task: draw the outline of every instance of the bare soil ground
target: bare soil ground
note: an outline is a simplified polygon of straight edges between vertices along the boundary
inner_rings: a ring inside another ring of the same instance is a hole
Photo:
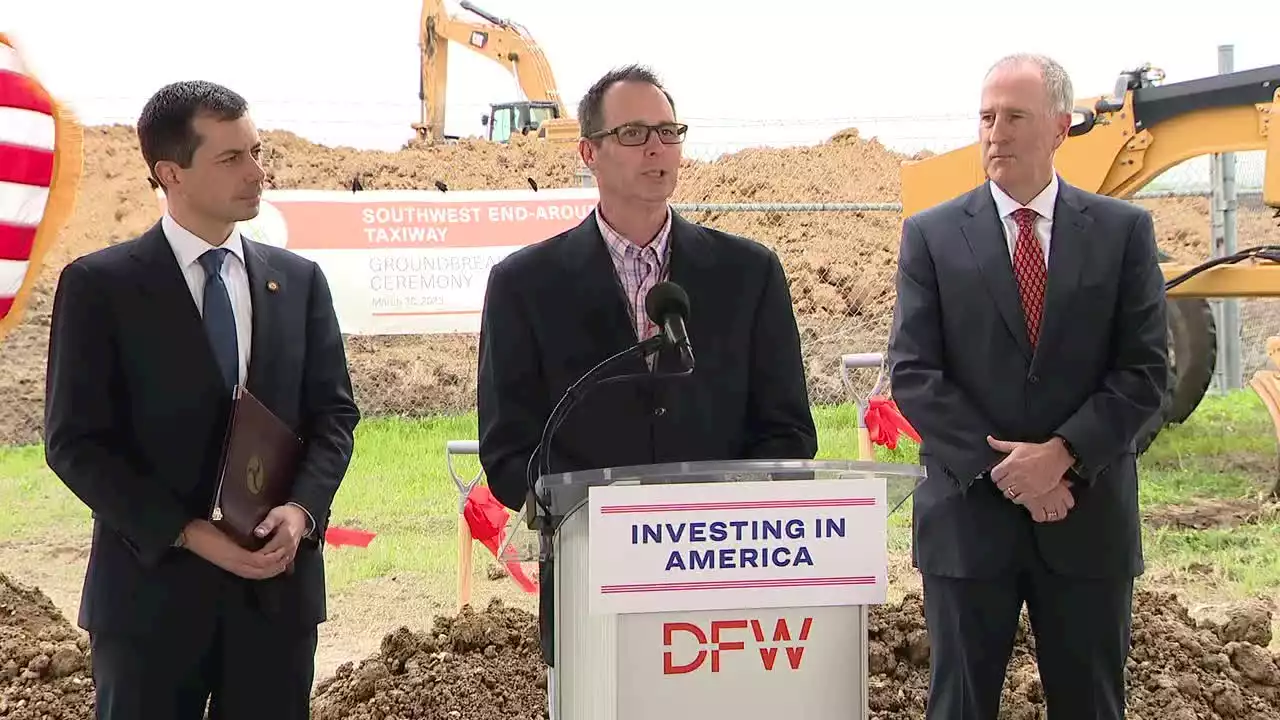
[[[1228,529],[1243,525],[1273,520],[1280,515],[1280,503],[1255,499],[1199,499],[1192,502],[1159,507],[1145,513],[1145,522],[1149,527],[1158,528],[1189,529],[1202,530],[1215,528]]]
[[[476,573],[474,610],[455,617],[450,594],[420,576],[392,576],[356,586],[332,598],[318,653],[315,709],[317,718],[542,718],[546,696],[530,601],[497,573]],[[838,353],[882,348],[892,301],[891,280],[900,220],[894,213],[692,213],[692,219],[757,239],[778,250],[790,275],[817,401],[843,398],[832,364]],[[1271,650],[1271,607],[1261,604],[1217,608],[1218,622],[1194,621],[1175,598],[1143,592],[1138,596],[1130,682],[1133,719],[1227,718],[1249,720],[1280,716],[1280,669]],[[92,691],[85,640],[66,618],[75,618],[86,553],[84,539],[49,543],[0,542],[0,719],[80,720],[91,717]],[[155,222],[156,208],[131,128],[115,126],[87,130],[86,179],[76,215],[48,259],[24,324],[0,343],[0,444],[39,442],[49,307],[57,273],[73,257],[137,235]],[[388,153],[319,147],[289,133],[266,133],[271,184],[280,188],[344,188],[358,173],[365,188],[429,188],[439,179],[453,189],[526,187],[526,177],[545,187],[570,186],[576,163],[571,151],[521,141],[506,149],[473,142]],[[687,162],[677,201],[896,201],[900,156],[846,131],[819,148],[745,151],[713,163]],[[474,337],[352,338],[348,346],[359,399],[367,414],[418,414],[471,408],[474,389]],[[873,718],[920,718],[927,684],[928,649],[913,572],[899,559],[891,570],[893,602],[873,612],[872,651]],[[1208,199],[1144,201],[1154,211],[1161,247],[1179,260],[1192,263],[1208,256]],[[1038,718],[1044,704],[1029,636],[1022,635],[1007,684],[1005,718]],[[1154,514],[1152,523],[1209,528],[1251,521],[1269,508],[1220,502]],[[1261,244],[1276,231],[1268,213],[1241,208],[1240,246]]]
[[[427,615],[378,617],[378,626],[394,628],[373,647],[359,653],[318,677],[312,710],[317,720],[405,718],[444,720],[540,719],[545,717],[545,670],[539,658],[536,617],[529,610],[494,596],[456,614],[437,614],[429,625]],[[1194,720],[1202,718],[1257,720],[1275,717],[1280,704],[1280,654],[1271,651],[1271,609],[1255,603],[1228,608],[1222,621],[1194,620],[1174,595],[1140,589],[1135,602],[1133,648],[1129,665],[1130,718],[1153,720]],[[87,641],[43,591],[0,574],[0,718],[19,720],[89,720],[93,701]],[[869,665],[872,719],[893,720],[922,717],[927,690],[930,651],[918,593],[909,590],[900,600],[874,608],[871,615]],[[1035,665],[1035,647],[1024,615],[1005,687],[1002,719],[1025,720],[1042,717],[1044,694]],[[391,591],[377,606],[385,610],[417,593]],[[337,602],[338,623],[348,606]]]
[[[900,217],[893,212],[692,212],[690,219],[761,241],[778,251],[787,270],[802,331],[814,402],[843,401],[836,363],[840,353],[881,350],[887,337]],[[46,259],[40,281],[22,324],[0,344],[0,444],[39,442],[42,430],[43,375],[52,292],[62,266],[75,257],[140,234],[156,221],[157,207],[132,128],[121,125],[86,129],[85,177],[75,215]],[[526,177],[545,187],[573,186],[577,162],[574,150],[520,138],[508,148],[477,141],[385,152],[318,146],[289,132],[264,133],[270,187],[343,189],[358,175],[365,189],[433,188],[438,179],[452,189],[527,188]],[[685,161],[676,202],[897,202],[899,188],[898,167],[907,158],[850,129],[813,148],[748,149],[712,162]],[[475,337],[470,335],[348,338],[348,350],[358,398],[366,413],[418,415],[470,409],[474,401]],[[1208,198],[1177,198],[1141,201],[1154,212],[1160,247],[1182,262],[1195,262],[1209,256]],[[1239,245],[1243,247],[1275,241],[1276,223],[1267,212],[1243,203],[1239,213]]]

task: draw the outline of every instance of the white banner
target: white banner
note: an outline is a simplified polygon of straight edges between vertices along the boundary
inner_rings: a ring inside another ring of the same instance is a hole
[[[885,602],[887,587],[887,532],[886,481],[883,477],[834,480],[702,483],[592,487],[589,492],[589,512],[591,612],[595,614],[642,613],[697,610],[878,604]]]
[[[456,333],[477,333],[490,268],[510,253],[575,227],[593,211],[598,197],[596,188],[567,189],[470,191],[376,190],[355,192],[327,190],[274,190],[264,192],[258,217],[238,224],[243,234],[252,240],[289,249],[318,263],[329,282],[342,333],[358,335]],[[156,192],[163,207],[163,192]]]

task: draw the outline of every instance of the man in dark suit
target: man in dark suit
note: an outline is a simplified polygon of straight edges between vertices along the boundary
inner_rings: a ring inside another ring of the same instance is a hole
[[[670,209],[687,127],[676,121],[672,100],[649,70],[633,66],[609,72],[588,90],[579,107],[581,158],[596,176],[600,201],[593,213],[573,229],[512,254],[492,268],[487,285],[479,349],[478,402],[480,458],[494,495],[509,508],[520,509],[529,493],[525,471],[550,413],[567,388],[597,363],[660,331],[646,316],[645,296],[656,283],[669,279],[687,291],[691,311],[685,324],[697,363],[691,376],[658,378],[656,374],[680,371],[679,353],[664,347],[651,367],[639,357],[615,367],[614,374],[657,372],[650,379],[597,386],[569,413],[550,446],[550,472],[664,462],[753,458],[812,458],[817,450],[798,333],[786,278],[776,254],[756,242],[691,223]],[[545,650],[547,646],[549,595],[541,603]],[[544,566],[543,588],[552,588]]]
[[[90,633],[97,717],[107,720],[198,720],[209,706],[210,718],[307,718],[318,624],[327,616],[322,545],[332,499],[347,468],[357,419],[342,341],[326,280],[317,265],[287,251],[251,242],[238,234],[234,223],[257,216],[263,184],[259,137],[240,95],[208,82],[183,82],[166,86],[149,100],[138,123],[138,136],[152,179],[166,190],[167,212],[141,237],[81,257],[64,268],[57,288],[51,326],[46,399],[46,456],[51,469],[92,510],[95,526],[78,623]],[[268,543],[259,552],[246,551],[208,522],[222,446],[235,384],[242,384],[305,440],[306,448],[289,503],[273,509],[257,531]]]
[[[479,351],[478,398],[480,457],[495,497],[514,510],[526,502],[526,467],[554,405],[569,386],[600,361],[659,331],[644,311],[647,290],[663,279],[678,283],[690,297],[687,331],[696,357],[696,371],[687,377],[599,386],[575,407],[557,432],[550,453],[551,472],[672,461],[753,458],[812,458],[817,450],[798,333],[786,278],[777,256],[762,244],[688,222],[670,209],[668,201],[675,188],[686,126],[677,122],[669,96],[649,70],[629,66],[605,75],[585,94],[578,112],[582,126],[581,157],[597,178],[598,208],[575,228],[512,254],[492,268],[487,285]],[[660,371],[679,370],[677,353],[664,347],[655,366]],[[647,364],[638,358],[614,372],[648,372]]]
[[[1059,65],[1041,56],[1017,55],[995,64],[982,85],[979,148],[989,181],[960,197],[905,219],[900,250],[896,308],[889,351],[893,397],[923,439],[920,454],[929,476],[913,496],[913,558],[923,577],[926,620],[933,654],[928,718],[994,720],[1021,607],[1027,603],[1050,718],[1123,718],[1133,579],[1143,571],[1137,494],[1135,433],[1158,408],[1167,377],[1165,303],[1151,216],[1136,205],[1086,192],[1065,183],[1053,170],[1053,154],[1068,134],[1074,97],[1068,77]]]

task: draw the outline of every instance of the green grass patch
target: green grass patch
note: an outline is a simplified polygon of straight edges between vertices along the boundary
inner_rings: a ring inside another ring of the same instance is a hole
[[[1198,589],[1203,594],[1234,598],[1272,595],[1280,590],[1280,518],[1273,507],[1257,505],[1276,483],[1277,444],[1275,430],[1264,404],[1251,390],[1206,397],[1186,424],[1164,430],[1140,461],[1140,501],[1146,514],[1158,518],[1173,508],[1197,511],[1203,519],[1221,518],[1221,523],[1202,528],[1144,527],[1144,548],[1149,568],[1161,581]]]
[[[450,589],[456,573],[458,492],[446,466],[445,445],[448,440],[476,438],[475,413],[420,419],[368,418],[359,425],[353,462],[332,509],[332,525],[366,528],[379,535],[366,549],[332,548],[327,555],[332,587],[337,591],[356,581],[407,573],[421,574]],[[1237,499],[1255,496],[1275,481],[1276,436],[1263,404],[1248,390],[1222,397],[1207,397],[1187,424],[1166,430],[1141,461],[1141,500],[1145,510],[1211,499]],[[1270,520],[1216,530],[1151,529],[1145,534],[1149,565],[1166,567],[1192,580],[1198,578],[1247,594],[1280,590],[1280,525]],[[89,537],[89,512],[46,467],[39,447],[0,448],[0,538],[37,541]],[[819,459],[850,459],[858,457],[853,406],[815,407],[820,437]],[[890,519],[890,552],[905,554],[909,549],[910,501]],[[913,464],[918,460],[916,444],[904,439],[896,450],[877,448],[878,461]],[[455,457],[454,469],[465,482],[479,473],[477,458]],[[477,544],[472,554],[481,568],[489,553]]]
[[[1271,521],[1229,527],[1194,530],[1154,530],[1147,533],[1145,549],[1149,567],[1157,569],[1160,581],[1198,589],[1202,595],[1226,598],[1273,597],[1280,589],[1280,557],[1275,553],[1280,547],[1280,523]]]
[[[80,500],[46,467],[42,446],[27,446],[12,448],[0,448],[0,523],[0,539],[60,538],[80,534],[87,538],[91,527],[90,513]]]
[[[1242,391],[1226,395],[1206,397],[1189,420],[1181,425],[1165,429],[1141,460],[1140,499],[1144,507],[1183,503],[1203,498],[1245,498],[1271,488],[1267,480],[1275,481],[1276,434],[1268,413],[1261,400],[1251,391]]]

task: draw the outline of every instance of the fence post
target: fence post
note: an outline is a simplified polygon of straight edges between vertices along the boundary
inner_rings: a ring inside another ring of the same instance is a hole
[[[1212,187],[1211,213],[1212,257],[1221,257],[1237,252],[1237,198],[1235,153],[1212,154],[1210,167]],[[1243,385],[1239,300],[1235,298],[1210,300],[1217,329],[1217,361],[1214,373],[1214,388],[1219,392],[1240,389]],[[1233,72],[1233,45],[1218,45],[1218,73],[1223,74]]]

